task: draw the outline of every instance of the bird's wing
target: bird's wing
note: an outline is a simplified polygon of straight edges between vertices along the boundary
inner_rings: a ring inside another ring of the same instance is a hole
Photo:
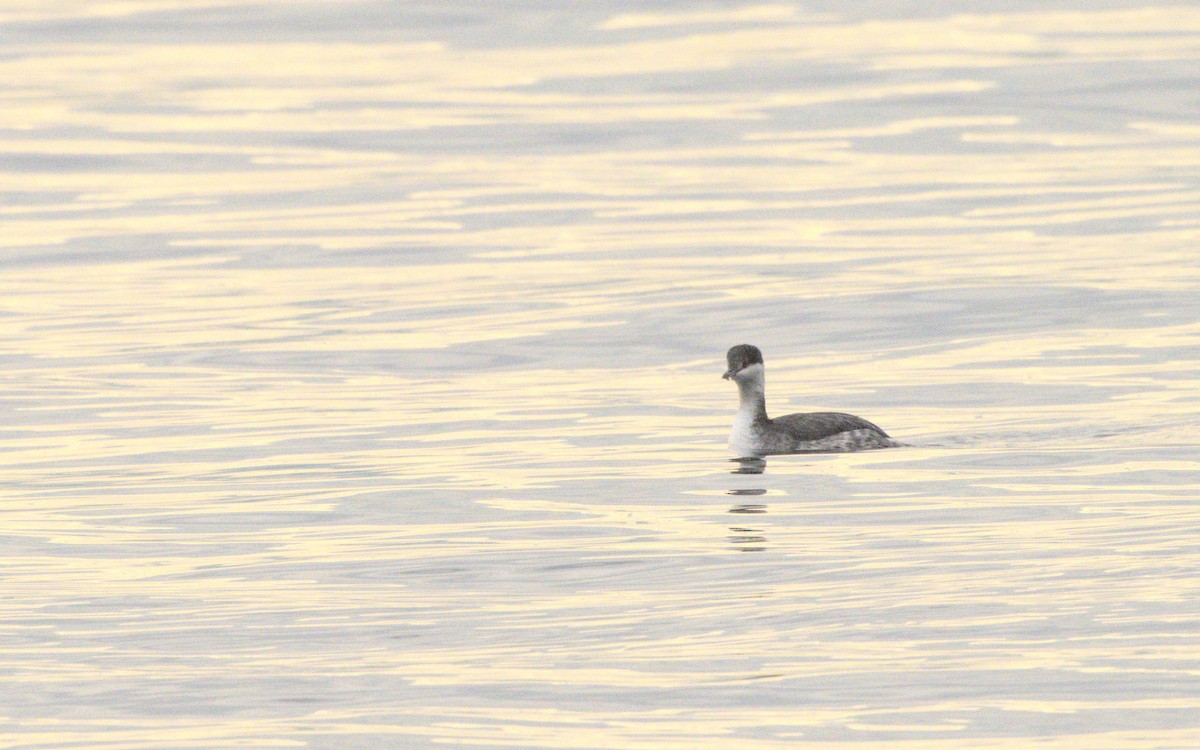
[[[853,415],[833,412],[816,412],[791,414],[773,419],[772,423],[792,436],[798,441],[807,442],[814,441],[852,430],[868,429],[888,438],[884,431],[869,421]]]

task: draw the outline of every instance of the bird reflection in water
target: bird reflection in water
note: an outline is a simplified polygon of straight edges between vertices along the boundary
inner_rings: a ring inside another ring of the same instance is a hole
[[[762,535],[763,530],[739,526],[730,527],[731,534],[728,539],[738,550],[748,552],[765,551],[766,537]],[[764,514],[768,511],[766,504],[752,503],[739,503],[732,506],[728,512],[735,514]],[[740,497],[766,495],[767,489],[730,489],[727,494]]]
[[[738,468],[734,469],[731,473],[736,474],[763,474],[766,466],[765,458],[752,456],[730,459],[730,461],[738,464]]]

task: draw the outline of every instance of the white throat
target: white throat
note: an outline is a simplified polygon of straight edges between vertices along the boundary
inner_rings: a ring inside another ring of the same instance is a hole
[[[729,442],[730,449],[739,456],[756,455],[760,440],[755,429],[755,423],[760,416],[765,419],[765,372],[762,364],[753,364],[741,370],[733,377],[739,388],[739,407],[732,426]]]
[[[765,399],[765,372],[763,364],[752,364],[742,369],[733,377],[739,388],[740,405],[739,412],[748,408],[752,410],[757,408],[757,404]]]

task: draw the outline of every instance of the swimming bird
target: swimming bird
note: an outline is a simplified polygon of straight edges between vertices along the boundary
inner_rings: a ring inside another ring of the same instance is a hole
[[[727,354],[728,371],[722,377],[735,381],[739,387],[740,402],[730,435],[729,447],[740,457],[795,453],[860,451],[901,445],[875,424],[854,415],[832,412],[796,413],[772,419],[767,416],[765,405],[765,374],[762,353],[756,346],[743,344],[732,347]]]

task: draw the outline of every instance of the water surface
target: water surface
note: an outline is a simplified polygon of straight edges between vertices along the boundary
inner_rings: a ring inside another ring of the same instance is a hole
[[[1200,461],[1200,220],[1200,129],[1196,123],[1200,9],[1126,2],[861,4],[595,3],[568,9],[533,3],[29,2],[0,9],[0,411],[0,681],[0,748],[407,747],[651,748],[1194,748],[1200,735]],[[720,377],[726,348],[757,343],[766,355],[770,411],[849,410],[881,425],[910,447],[851,455],[771,457],[762,467],[730,463],[724,444],[737,396]]]

